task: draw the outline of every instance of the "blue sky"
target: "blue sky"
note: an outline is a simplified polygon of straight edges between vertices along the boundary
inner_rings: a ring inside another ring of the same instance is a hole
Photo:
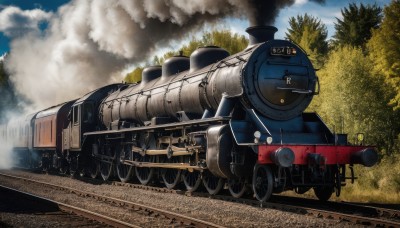
[[[341,19],[341,9],[348,6],[351,3],[355,3],[359,4],[362,3],[365,5],[369,4],[371,5],[376,4],[382,8],[386,5],[390,3],[390,0],[326,0],[325,4],[319,4],[305,0],[296,0],[295,4],[291,6],[281,10],[279,15],[275,22],[274,26],[278,27],[278,32],[276,33],[275,38],[280,39],[284,39],[289,24],[288,22],[290,17],[294,17],[298,15],[302,15],[306,13],[315,17],[317,17],[327,26],[328,32],[328,39],[334,35],[334,22],[336,22],[336,17]],[[232,21],[227,21],[227,24],[231,24],[230,26],[232,30],[238,33],[242,34],[246,34],[244,31],[249,25],[247,21],[243,20],[238,20],[236,19]]]
[[[328,37],[331,37],[334,33],[334,22],[336,21],[336,17],[341,17],[341,9],[348,6],[348,4],[353,2],[358,3],[362,2],[364,4],[376,4],[382,7],[385,5],[390,3],[390,0],[354,0],[350,1],[346,0],[326,0],[326,3],[322,5],[311,2],[307,0],[296,0],[296,3],[290,7],[283,9],[276,20],[275,25],[279,30],[275,37],[279,39],[284,38],[286,30],[288,26],[288,19],[293,16],[306,13],[319,18],[324,22],[328,29]],[[11,5],[16,6],[24,10],[29,10],[38,8],[44,11],[50,12],[48,11],[56,12],[59,6],[69,2],[69,0],[0,0],[0,11],[6,7]],[[234,32],[245,34],[244,29],[249,26],[247,20],[230,19],[225,21]],[[10,40],[2,33],[0,33],[0,55],[8,51],[9,49],[9,44]]]
[[[29,10],[38,8],[43,10],[46,11],[56,11],[58,7],[70,1],[68,0],[0,0],[0,11],[6,7],[9,6],[15,6],[20,8],[23,10]],[[9,50],[9,38],[8,38],[2,33],[0,33],[0,55],[1,55]]]

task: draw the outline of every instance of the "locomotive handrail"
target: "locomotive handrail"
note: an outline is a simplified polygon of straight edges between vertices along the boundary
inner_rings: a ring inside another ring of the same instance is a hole
[[[99,131],[87,132],[82,135],[86,136],[95,135],[110,134],[114,134],[126,132],[131,132],[143,130],[145,130],[160,129],[181,126],[179,127],[185,126],[189,126],[197,124],[201,124],[208,125],[216,123],[225,122],[230,120],[232,118],[228,117],[214,117],[210,118],[197,120],[186,121],[185,123],[181,122],[177,122],[164,124],[155,125],[139,127],[131,128],[125,128],[117,130],[109,130]]]
[[[316,88],[314,94],[314,95],[318,95],[320,92],[320,87],[321,89],[319,79],[316,75]]]
[[[311,90],[307,90],[295,88],[278,87],[276,87],[276,88],[276,89],[281,90],[291,90],[291,92],[296,93],[305,94],[309,94],[314,92]]]
[[[291,91],[294,93],[305,94],[307,94],[314,93],[310,90],[300,90],[296,89]]]

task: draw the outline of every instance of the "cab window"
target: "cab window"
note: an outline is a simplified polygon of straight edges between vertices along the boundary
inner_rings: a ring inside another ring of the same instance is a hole
[[[79,123],[79,106],[75,106],[74,108],[73,106],[73,121],[74,125],[80,124]]]
[[[83,106],[83,114],[82,112],[83,122],[86,123],[93,123],[93,118],[94,114],[93,109],[93,104],[91,103],[84,103]]]

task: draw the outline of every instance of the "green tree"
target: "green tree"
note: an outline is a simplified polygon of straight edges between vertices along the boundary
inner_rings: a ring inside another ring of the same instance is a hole
[[[307,14],[303,16],[299,15],[296,17],[291,17],[289,20],[289,26],[288,31],[286,34],[286,38],[293,41],[298,44],[308,53],[309,57],[313,63],[314,67],[319,68],[323,67],[324,60],[328,52],[328,42],[326,41],[327,37],[327,29],[325,25],[321,21],[321,20]]]
[[[136,68],[131,72],[126,75],[125,80],[127,82],[132,83],[136,83],[141,81],[143,69],[145,68],[142,67],[138,67]]]
[[[350,142],[352,142],[356,133],[362,132],[366,134],[368,142],[376,145],[387,153],[391,153],[393,150],[395,134],[399,129],[399,122],[393,110],[387,104],[387,100],[381,95],[384,91],[383,78],[373,74],[373,64],[371,60],[365,56],[362,49],[358,47],[343,46],[331,52],[329,58],[324,66],[319,73],[320,77],[321,93],[315,100],[320,103],[318,112],[333,130],[334,128],[338,132],[343,132],[348,133]]]
[[[335,28],[336,32],[333,37],[334,41],[333,40],[334,45],[348,45],[360,47],[364,47],[366,43],[371,37],[371,29],[377,29],[382,19],[382,9],[376,5],[363,5],[362,3],[358,6],[354,3],[350,3],[348,7],[341,10],[341,12],[343,19],[336,18]]]
[[[244,35],[240,35],[236,33],[234,34],[229,30],[219,30],[215,29],[210,32],[206,32],[203,34],[201,39],[197,39],[196,37],[192,37],[188,44],[184,45],[177,51],[170,51],[166,53],[161,57],[155,56],[153,64],[161,65],[165,60],[173,56],[179,55],[181,51],[184,56],[190,56],[192,52],[193,52],[200,47],[209,46],[217,46],[223,48],[229,52],[230,54],[234,54],[239,52],[245,49],[248,45],[248,39]]]
[[[368,47],[369,54],[374,63],[374,69],[376,73],[382,73],[385,77],[385,82],[387,83],[388,87],[386,91],[386,95],[391,97],[390,104],[396,109],[400,109],[400,0],[394,0],[389,5],[384,8],[384,18],[380,27],[372,32],[372,37],[368,43],[367,47]]]
[[[236,33],[234,35],[231,31],[227,30],[214,30],[210,32],[207,32],[203,35],[202,40],[199,44],[204,46],[211,45],[215,45],[221,47],[225,49],[231,54],[235,54],[245,49],[248,45],[248,40],[244,35],[240,35]]]

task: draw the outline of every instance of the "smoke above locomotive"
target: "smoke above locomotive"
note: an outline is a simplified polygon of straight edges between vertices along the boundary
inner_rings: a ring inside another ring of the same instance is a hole
[[[33,11],[23,11],[15,7],[8,7],[1,11],[0,15],[4,18],[9,18],[11,25],[2,31],[12,39],[11,52],[7,59],[6,66],[12,76],[12,80],[18,93],[30,100],[35,105],[35,109],[44,108],[84,94],[92,90],[110,83],[121,81],[120,71],[128,65],[138,63],[150,58],[161,48],[170,46],[172,42],[183,39],[207,24],[219,23],[223,19],[229,17],[249,19],[251,25],[272,25],[281,8],[295,4],[294,0],[275,1],[252,0],[245,1],[239,0],[200,0],[186,1],[148,0],[130,1],[124,0],[100,1],[74,0],[60,8],[57,12],[51,14],[37,9]],[[15,22],[12,18],[21,18],[25,21],[30,21],[29,26]],[[38,28],[44,23],[48,24],[47,29],[43,31]]]

